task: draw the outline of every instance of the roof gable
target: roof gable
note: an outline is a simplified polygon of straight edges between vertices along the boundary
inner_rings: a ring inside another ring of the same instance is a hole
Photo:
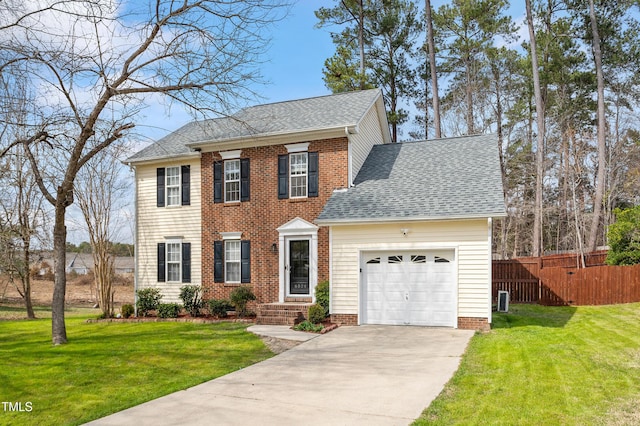
[[[428,141],[374,146],[354,182],[354,186],[346,191],[335,192],[325,206],[316,222],[320,224],[407,220],[445,219],[481,217],[497,217],[505,215],[505,208],[496,135],[440,139]]]

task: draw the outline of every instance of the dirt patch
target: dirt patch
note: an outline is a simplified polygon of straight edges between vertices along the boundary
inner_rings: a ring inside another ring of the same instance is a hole
[[[288,350],[298,345],[303,342],[276,338],[267,336],[260,336],[261,339],[270,350],[275,354],[279,354]]]
[[[68,278],[66,288],[66,304],[73,306],[91,306],[96,303],[95,290],[94,285],[92,280],[88,280],[86,276],[79,275],[73,278]],[[134,304],[134,298],[133,277],[122,276],[117,278],[112,288],[115,291],[114,298],[115,307],[119,307],[124,303]],[[31,284],[32,288],[32,298],[34,306],[50,306],[53,294],[53,281],[41,280],[32,280]],[[15,286],[21,283],[12,284],[6,277],[0,277],[0,303],[8,303],[12,304],[23,303],[23,299]]]

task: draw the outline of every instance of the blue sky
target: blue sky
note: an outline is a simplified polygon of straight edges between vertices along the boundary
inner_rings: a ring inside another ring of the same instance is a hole
[[[314,28],[317,21],[314,11],[322,7],[333,7],[337,2],[333,0],[296,0],[287,17],[276,24],[271,36],[272,42],[264,56],[265,62],[262,67],[263,78],[268,84],[252,87],[263,99],[257,103],[267,103],[325,95],[330,93],[322,81],[322,71],[325,60],[334,54],[335,48],[331,40],[329,28]],[[157,105],[147,110],[143,121],[138,124],[137,130],[142,136],[141,146],[144,146],[189,122],[194,119],[177,106],[172,107],[169,115],[163,106]],[[521,22],[524,12],[524,7],[521,2],[514,0],[511,10],[514,21]],[[449,1],[444,0],[432,0],[432,7],[436,9]],[[425,6],[423,2],[416,2],[421,9]]]

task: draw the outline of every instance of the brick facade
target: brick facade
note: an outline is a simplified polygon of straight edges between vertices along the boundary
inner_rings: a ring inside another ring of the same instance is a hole
[[[358,314],[331,314],[331,322],[343,326],[358,326]]]
[[[468,329],[473,330],[486,331],[490,330],[490,325],[487,318],[465,317],[458,317],[458,329]]]
[[[213,176],[213,163],[222,160],[218,152],[202,153],[202,285],[205,298],[228,298],[231,291],[237,285],[214,282],[214,242],[222,240],[221,232],[242,232],[242,239],[251,241],[251,286],[257,297],[257,304],[277,302],[279,297],[279,250],[273,251],[273,244],[279,245],[277,228],[297,217],[313,223],[331,195],[334,189],[348,187],[348,140],[341,138],[311,141],[307,152],[318,152],[318,196],[299,199],[278,199],[278,155],[287,154],[285,145],[276,145],[242,149],[240,158],[250,160],[250,201],[234,203],[214,203]],[[329,279],[329,228],[321,227],[318,231],[318,282]]]

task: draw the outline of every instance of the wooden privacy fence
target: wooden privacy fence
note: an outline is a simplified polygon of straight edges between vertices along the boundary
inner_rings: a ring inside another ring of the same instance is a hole
[[[580,258],[575,254],[568,254],[493,261],[493,296],[495,301],[498,291],[509,291],[511,303],[538,303],[544,305],[596,305],[640,302],[640,265],[628,266],[608,266],[603,264],[607,252],[594,252],[585,256],[586,268],[578,268]]]

